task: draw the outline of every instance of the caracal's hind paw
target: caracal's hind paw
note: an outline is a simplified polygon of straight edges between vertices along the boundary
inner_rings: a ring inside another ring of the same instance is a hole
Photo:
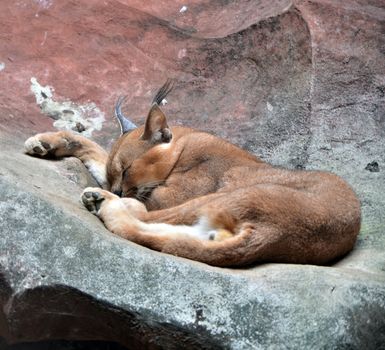
[[[24,145],[26,153],[32,155],[37,155],[42,157],[48,154],[52,147],[49,143],[45,141],[40,138],[40,134],[34,136],[29,138],[26,140]]]
[[[84,190],[81,196],[81,199],[86,208],[92,213],[96,215],[98,215],[98,214],[103,203],[107,199],[109,199],[120,198],[107,191],[103,190],[99,188],[93,188],[89,187]]]

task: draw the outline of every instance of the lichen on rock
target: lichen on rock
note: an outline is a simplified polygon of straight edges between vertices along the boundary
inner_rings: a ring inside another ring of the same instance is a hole
[[[91,137],[93,132],[101,130],[105,119],[104,115],[96,105],[91,102],[84,104],[77,104],[71,101],[67,101],[57,102],[53,100],[53,88],[47,85],[43,87],[38,83],[37,79],[33,77],[31,80],[31,91],[35,94],[36,102],[40,107],[42,112],[56,121],[52,125],[59,130],[70,130],[81,133],[84,136]]]

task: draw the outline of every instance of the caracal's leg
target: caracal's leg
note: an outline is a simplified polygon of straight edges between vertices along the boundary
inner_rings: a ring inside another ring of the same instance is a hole
[[[144,204],[133,198],[121,198],[111,192],[97,188],[86,188],[83,192],[81,199],[83,203],[89,211],[99,217],[110,231],[122,237],[134,242],[151,248],[157,250],[162,250],[165,243],[169,240],[180,239],[217,240],[223,240],[233,235],[229,232],[226,232],[223,228],[214,226],[207,217],[202,217],[198,222],[193,225],[175,225],[163,223],[145,223],[138,218],[148,213]]]
[[[26,154],[43,157],[47,156],[62,157],[73,156],[79,158],[97,181],[100,186],[105,187],[107,183],[106,178],[106,164],[108,156],[107,152],[99,145],[83,136],[67,131],[61,131],[57,132],[50,132],[38,134],[26,140],[25,145]]]

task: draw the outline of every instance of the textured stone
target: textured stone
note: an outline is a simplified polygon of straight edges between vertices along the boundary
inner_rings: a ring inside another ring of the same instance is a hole
[[[0,336],[11,342],[63,339],[116,341],[129,348],[172,349],[230,348],[235,349],[298,348],[323,349],[382,349],[385,343],[385,200],[383,195],[385,154],[385,92],[385,7],[382,0],[246,1],[105,1],[5,1],[0,14],[0,122],[0,304]],[[241,269],[221,269],[155,252],[113,236],[79,202],[80,191],[92,181],[78,160],[52,161],[31,158],[23,154],[23,140],[34,133],[51,130],[55,118],[63,118],[68,112],[42,114],[30,89],[33,76],[43,87],[54,86],[53,97],[63,109],[72,106],[77,110],[94,103],[106,119],[101,130],[93,133],[93,138],[108,148],[118,133],[118,128],[110,113],[118,95],[129,94],[124,112],[140,125],[154,92],[169,77],[177,78],[177,85],[164,108],[172,124],[183,124],[212,132],[256,153],[274,164],[295,168],[332,170],[349,181],[361,199],[363,212],[362,228],[354,252],[329,267],[271,264]],[[378,163],[378,171],[368,171],[366,166]]]

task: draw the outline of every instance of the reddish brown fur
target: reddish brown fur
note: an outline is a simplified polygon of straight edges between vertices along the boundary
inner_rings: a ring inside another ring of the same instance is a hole
[[[339,177],[330,173],[314,171],[296,171],[274,168],[256,157],[217,137],[188,128],[176,127],[169,129],[165,117],[157,106],[153,106],[146,121],[146,125],[120,137],[115,144],[106,160],[108,189],[125,197],[135,196],[143,202],[148,210],[139,210],[135,217],[145,223],[165,223],[175,225],[192,225],[202,216],[207,216],[213,227],[230,231],[234,236],[221,241],[207,241],[151,232],[131,219],[128,208],[117,208],[116,203],[124,200],[106,191],[98,191],[104,200],[98,214],[110,230],[130,240],[153,249],[218,266],[231,266],[265,262],[325,264],[349,252],[354,246],[360,227],[360,204],[352,189]],[[98,154],[103,159],[103,154],[94,143],[74,135],[84,154]],[[53,145],[60,142],[41,135],[38,139]],[[172,142],[162,142],[162,137],[167,138],[168,132],[172,132]]]

